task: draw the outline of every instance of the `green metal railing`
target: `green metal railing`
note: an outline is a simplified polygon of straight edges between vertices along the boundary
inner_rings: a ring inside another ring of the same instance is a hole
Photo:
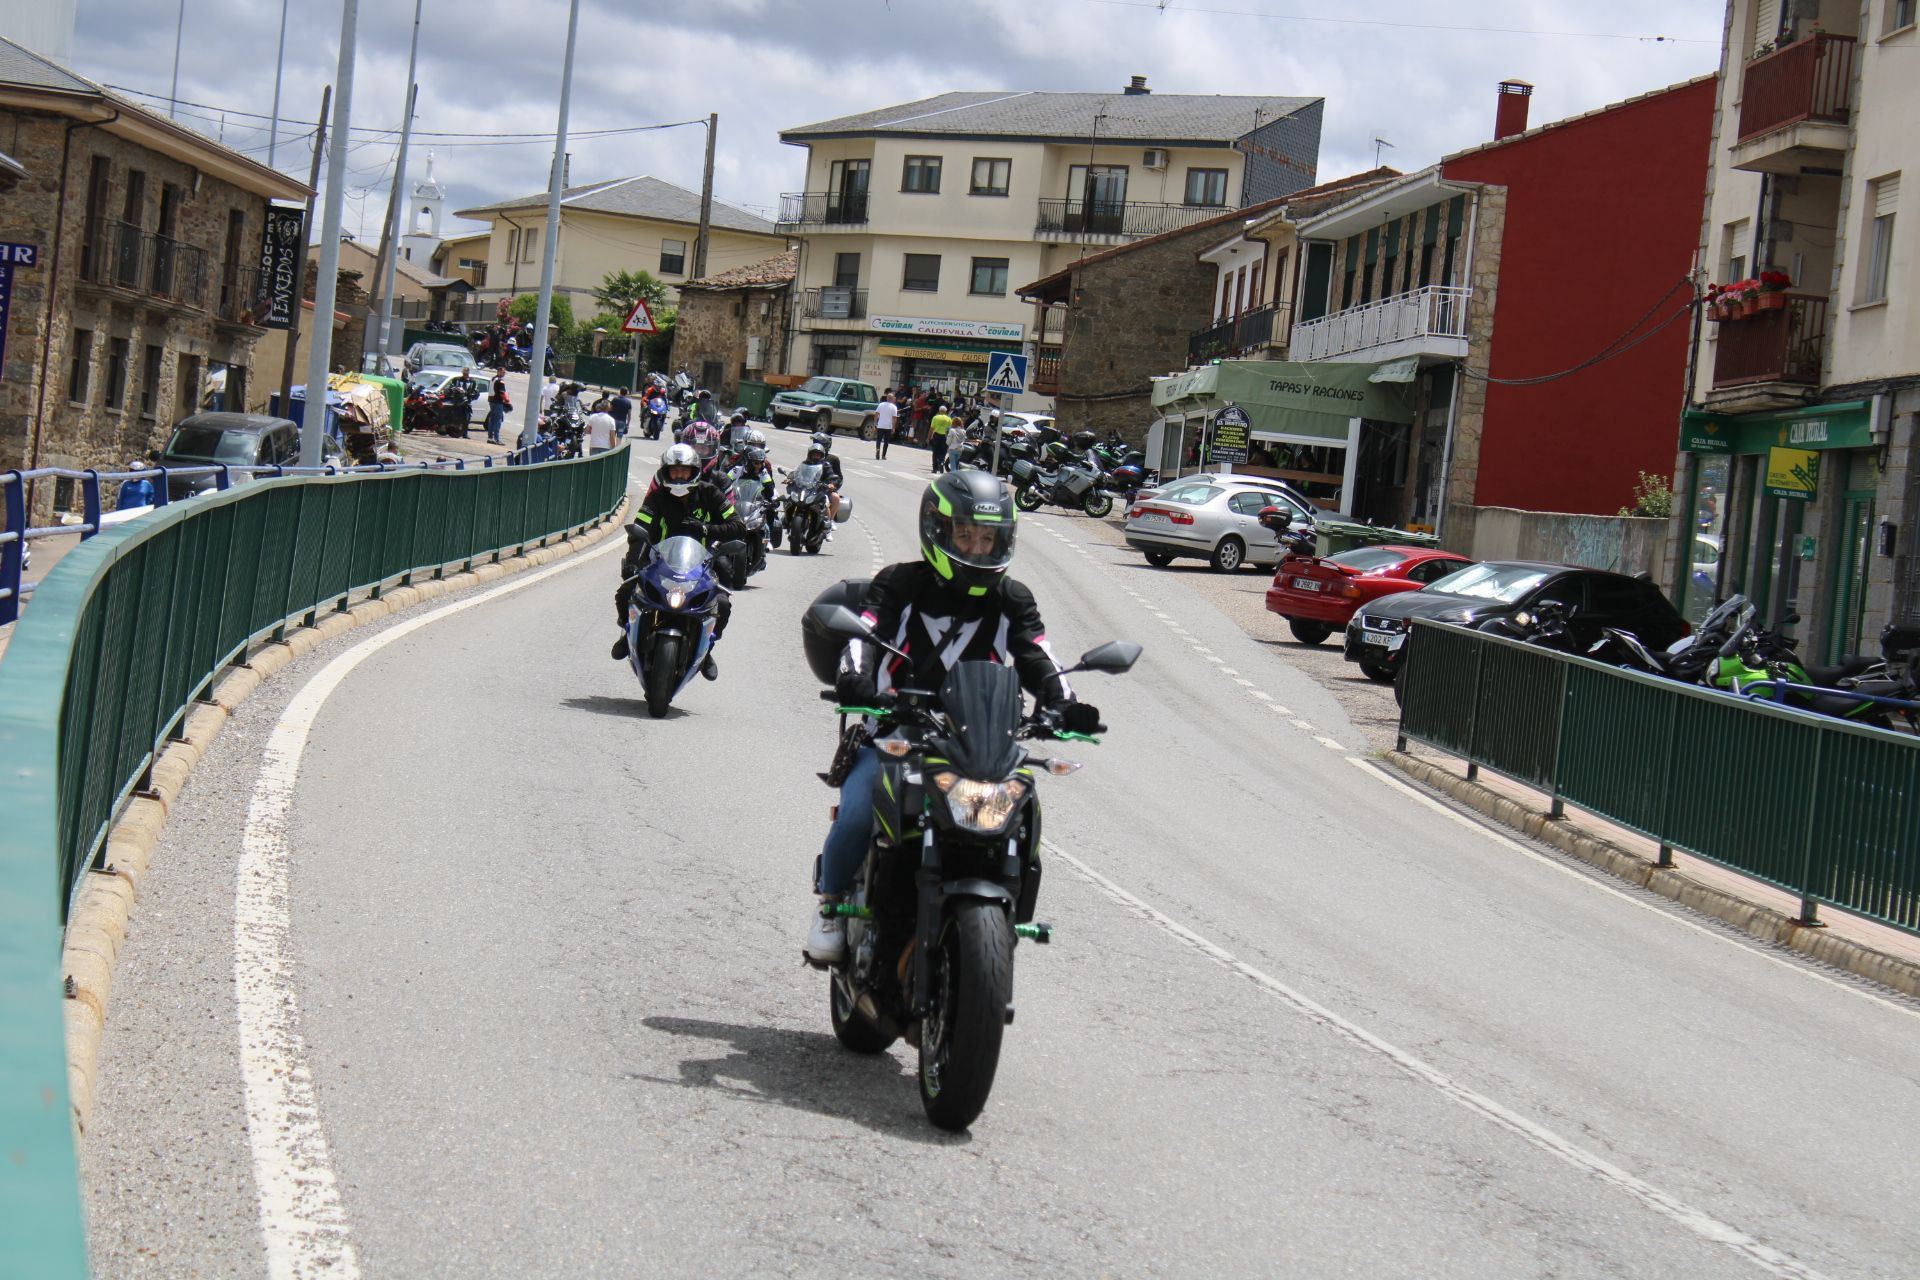
[[[1677,848],[1799,895],[1803,922],[1815,923],[1820,903],[1920,934],[1920,739],[1664,679],[1461,628],[1416,620],[1408,645],[1399,734],[1468,760],[1470,778],[1483,766],[1548,793],[1555,817],[1570,803],[1658,841],[1662,866]]]
[[[166,507],[80,544],[41,583],[0,664],[0,1158],[0,1270],[47,1277],[87,1274],[67,1089],[59,952],[67,905],[125,801],[147,782],[153,762],[195,701],[252,643],[397,581],[458,570],[593,524],[621,506],[627,488],[628,452],[623,449],[589,459],[505,468],[268,479]]]

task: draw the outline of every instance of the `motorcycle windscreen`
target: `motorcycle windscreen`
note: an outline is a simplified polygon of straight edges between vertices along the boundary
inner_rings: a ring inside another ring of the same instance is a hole
[[[792,480],[795,487],[803,489],[819,486],[824,482],[825,469],[823,464],[811,463],[804,463],[791,473]]]
[[[735,482],[733,496],[736,504],[745,504],[758,502],[762,496],[763,485],[760,480],[742,477]]]
[[[689,576],[709,560],[709,552],[699,541],[689,536],[682,535],[670,538],[660,544],[657,554],[659,561],[677,577]]]
[[[1016,672],[1007,666],[983,660],[958,663],[950,672],[939,694],[954,731],[949,743],[952,761],[965,776],[995,781],[1008,775],[1018,766],[1022,752],[1016,739],[1023,707],[1022,692]]]

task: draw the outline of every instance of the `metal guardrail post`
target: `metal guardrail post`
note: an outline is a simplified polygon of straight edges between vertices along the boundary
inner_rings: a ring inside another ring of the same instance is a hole
[[[81,537],[83,541],[97,535],[102,527],[102,510],[99,472],[95,469],[88,468],[84,474],[82,489],[83,499],[83,523],[81,529]]]
[[[1559,663],[1560,687],[1557,703],[1558,722],[1556,729],[1553,761],[1550,767],[1550,796],[1549,819],[1558,820],[1565,818],[1565,805],[1560,786],[1560,765],[1569,724],[1573,720],[1568,703],[1572,692],[1571,664]]]
[[[1474,645],[1474,674],[1472,684],[1473,696],[1469,711],[1469,721],[1467,737],[1468,761],[1466,777],[1470,780],[1477,780],[1479,774],[1478,749],[1479,708],[1483,693],[1485,654],[1489,646],[1484,639]]]
[[[19,617],[25,550],[24,532],[27,526],[25,497],[26,485],[23,473],[18,469],[11,469],[0,476],[0,510],[5,516],[0,521],[0,531],[10,535],[4,543],[0,543],[0,625],[12,623]]]
[[[1801,912],[1797,923],[1804,927],[1817,928],[1826,927],[1818,918],[1818,902],[1812,890],[1813,854],[1816,835],[1819,830],[1820,806],[1826,789],[1822,786],[1822,769],[1827,741],[1831,735],[1826,731],[1815,733],[1814,757],[1811,769],[1803,776],[1811,790],[1807,826],[1803,836],[1803,854],[1799,879],[1801,891]]]

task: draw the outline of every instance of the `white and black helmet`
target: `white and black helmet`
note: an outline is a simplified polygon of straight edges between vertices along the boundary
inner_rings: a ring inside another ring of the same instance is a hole
[[[820,447],[823,452],[830,453],[832,448],[832,433],[823,431],[816,431],[811,437],[811,441]]]
[[[677,497],[685,497],[695,486],[699,480],[700,458],[693,447],[683,443],[676,443],[668,447],[660,457],[658,467],[658,478],[663,487]],[[684,477],[673,475],[674,471],[684,471]]]

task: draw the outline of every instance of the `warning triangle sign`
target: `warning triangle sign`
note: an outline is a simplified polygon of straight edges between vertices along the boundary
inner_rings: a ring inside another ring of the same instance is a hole
[[[998,363],[991,369],[986,385],[989,390],[1016,393],[1023,392],[1025,383],[1024,370],[1021,366],[1022,362],[1012,357],[998,357]]]
[[[649,307],[644,299],[638,299],[622,327],[624,332],[651,334],[657,332]]]

